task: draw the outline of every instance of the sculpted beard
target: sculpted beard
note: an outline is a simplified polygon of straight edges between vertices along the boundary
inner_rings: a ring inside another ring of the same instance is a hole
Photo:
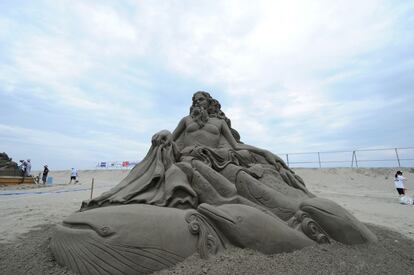
[[[207,110],[201,107],[196,106],[192,106],[190,110],[190,114],[193,119],[200,127],[201,129],[206,124],[209,118],[209,116]]]

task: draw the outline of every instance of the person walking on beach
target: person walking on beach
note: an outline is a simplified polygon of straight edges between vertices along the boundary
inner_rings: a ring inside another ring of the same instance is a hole
[[[44,168],[42,178],[43,185],[45,185],[47,178],[47,176],[49,172],[48,166],[46,165],[44,165]]]
[[[76,184],[77,182],[77,176],[78,176],[76,168],[71,168],[71,175],[69,185],[72,181],[73,180],[74,180]]]
[[[403,177],[403,173],[401,171],[397,171],[395,175],[394,182],[395,187],[400,197],[405,196],[405,193],[407,189],[404,187],[404,183],[405,177]]]

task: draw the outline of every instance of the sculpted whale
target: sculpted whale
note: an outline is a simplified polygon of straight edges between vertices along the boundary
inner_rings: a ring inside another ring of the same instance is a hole
[[[219,206],[214,206],[204,203],[197,208],[198,212],[206,216],[223,235],[228,242],[238,247],[254,249],[266,254],[269,254],[294,251],[315,244],[312,240],[308,238],[302,233],[291,228],[282,220],[264,213],[256,208],[245,205],[237,204],[226,204]]]
[[[300,210],[306,213],[321,226],[324,231],[333,239],[344,244],[359,244],[369,242],[376,242],[377,238],[366,226],[359,221],[349,212],[334,202],[327,199],[319,198],[315,197],[304,200],[300,205]]]
[[[67,266],[74,271],[81,274],[146,274],[169,267],[191,255],[197,251],[198,237],[189,231],[189,225],[185,217],[196,210],[184,210],[140,204],[118,206],[104,207],[75,213],[65,219],[62,225],[58,226],[51,242],[51,250],[59,264]]]

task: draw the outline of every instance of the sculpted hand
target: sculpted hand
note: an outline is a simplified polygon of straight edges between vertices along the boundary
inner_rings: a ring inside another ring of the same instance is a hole
[[[172,133],[167,130],[163,130],[159,132],[155,134],[154,134],[151,141],[153,145],[158,146],[156,145],[164,144],[168,145],[172,140]]]
[[[264,149],[263,155],[268,162],[273,165],[279,170],[282,167],[289,169],[288,167],[282,159],[269,151],[265,150]]]
[[[264,150],[263,155],[266,160],[267,161],[271,164],[275,166],[276,166],[276,162],[274,158],[274,155],[270,152],[266,150]]]

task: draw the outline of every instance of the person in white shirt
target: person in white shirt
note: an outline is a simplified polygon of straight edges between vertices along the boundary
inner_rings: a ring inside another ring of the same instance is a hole
[[[27,176],[27,177],[31,176],[31,160],[29,159],[27,159],[25,172],[25,176]]]
[[[74,180],[76,184],[77,182],[77,175],[78,177],[77,170],[75,168],[71,168],[71,175],[69,185],[72,181],[73,180]]]
[[[397,171],[395,175],[394,182],[395,187],[397,191],[400,196],[405,196],[405,191],[408,190],[404,187],[404,183],[405,177],[403,177],[403,173],[401,171]]]
[[[26,173],[26,164],[27,166],[26,160],[20,160],[20,164],[21,163],[19,166],[22,178],[23,177],[25,177]]]

